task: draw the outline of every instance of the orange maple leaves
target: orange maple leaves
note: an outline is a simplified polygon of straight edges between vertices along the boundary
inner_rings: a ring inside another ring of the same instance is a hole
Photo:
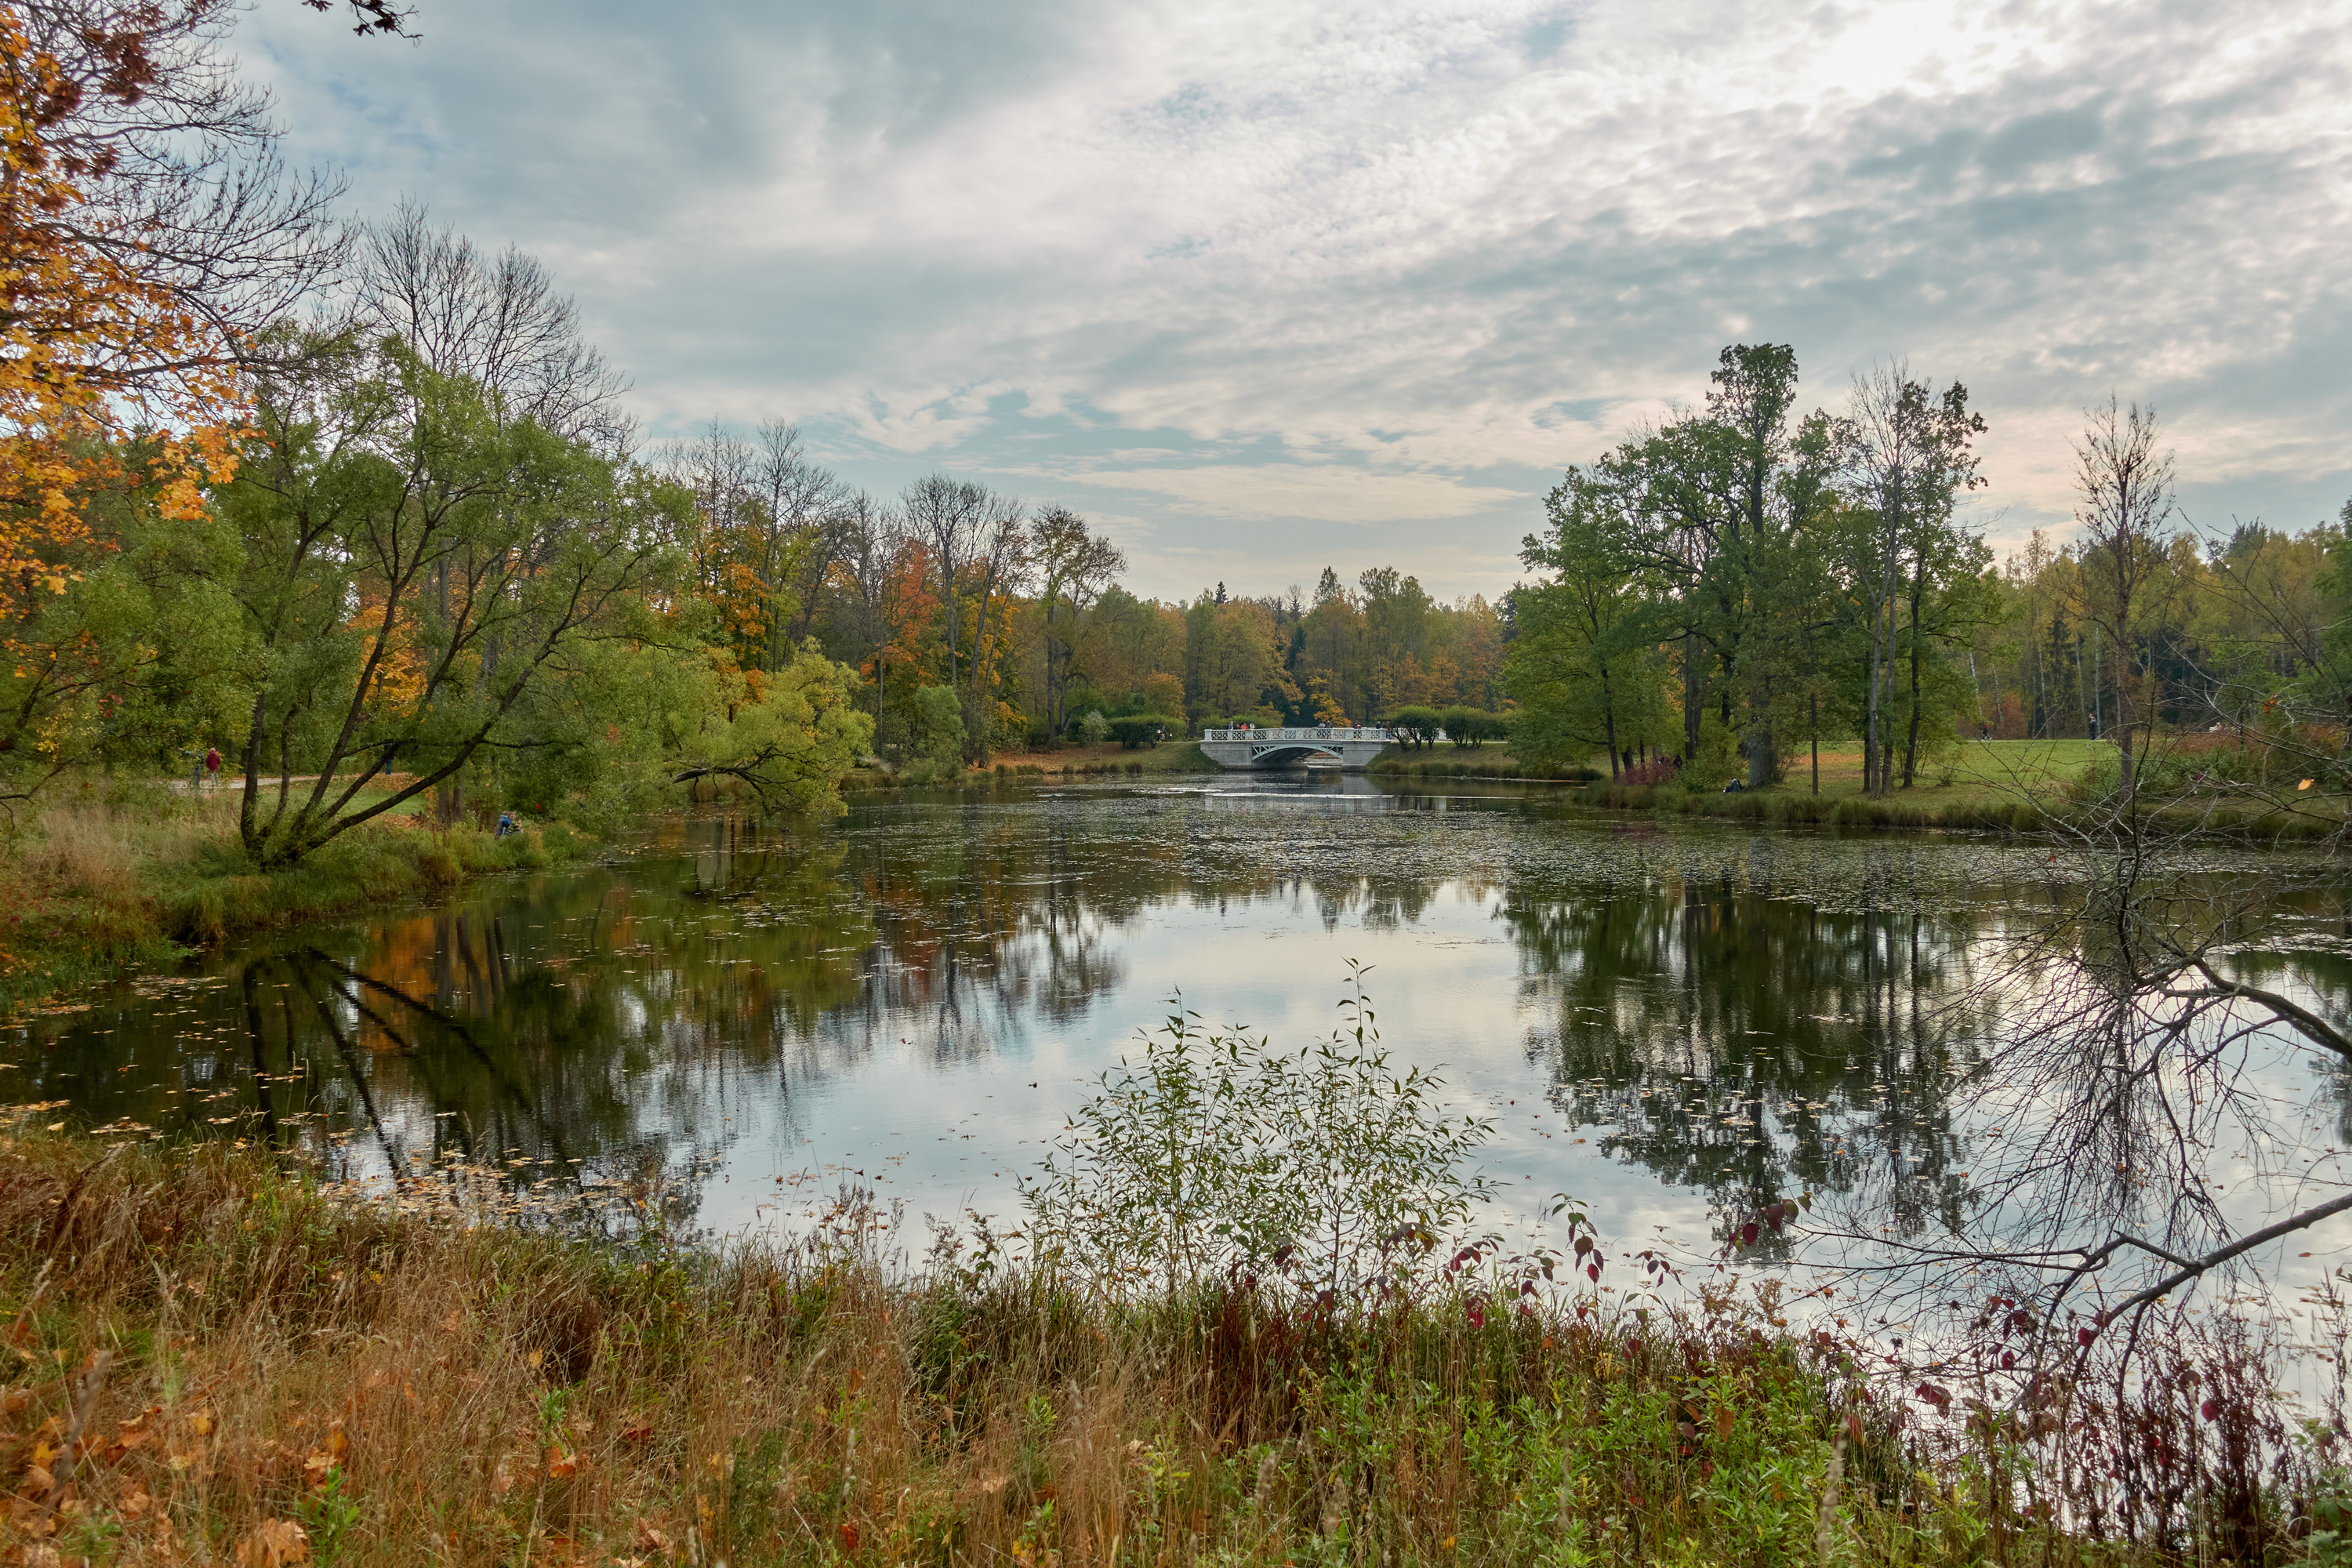
[[[182,299],[141,270],[146,238],[90,200],[89,186],[107,176],[102,159],[62,157],[50,142],[81,104],[85,89],[31,42],[21,10],[0,4],[0,616],[11,615],[27,594],[62,591],[72,574],[64,550],[88,537],[86,505],[100,490],[153,481],[162,515],[180,520],[202,515],[205,483],[228,478],[243,424],[230,348]],[[113,65],[99,89],[131,102],[152,76],[135,26],[103,40]]]

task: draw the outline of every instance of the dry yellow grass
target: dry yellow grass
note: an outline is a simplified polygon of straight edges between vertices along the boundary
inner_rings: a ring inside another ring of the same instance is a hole
[[[1705,1310],[1634,1316],[1570,1298],[1532,1303],[1445,1289],[1349,1321],[1238,1287],[1116,1306],[967,1262],[911,1278],[886,1268],[855,1207],[806,1244],[699,1251],[651,1242],[581,1242],[458,1208],[421,1215],[342,1196],[254,1149],[119,1150],[37,1136],[0,1141],[0,1324],[10,1323],[0,1482],[11,1489],[0,1545],[23,1562],[153,1563],[1007,1563],[1032,1568],[1192,1563],[1794,1563],[1979,1562],[1991,1541],[2021,1562],[2140,1561],[2048,1531],[1983,1485],[1962,1433],[1894,1432],[1878,1398],[1840,1372],[1842,1352],[1717,1299]],[[2213,1477],[2178,1510],[2189,1543],[2215,1539]],[[463,1180],[411,1189],[412,1207],[467,1186]],[[2257,1493],[2254,1527],[2277,1534]]]

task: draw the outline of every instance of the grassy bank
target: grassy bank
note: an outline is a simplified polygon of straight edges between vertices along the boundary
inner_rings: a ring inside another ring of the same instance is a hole
[[[885,1268],[859,1215],[840,1214],[813,1244],[695,1253],[652,1242],[593,1244],[433,1206],[464,1184],[420,1183],[405,1215],[343,1197],[255,1150],[100,1148],[39,1133],[0,1141],[0,1309],[12,1315],[16,1381],[5,1392],[14,1561],[93,1563],[1077,1564],[1826,1563],[2229,1561],[2216,1545],[2285,1552],[2284,1476],[2240,1497],[2203,1472],[2167,1478],[2187,1489],[2151,1552],[2085,1545],[2033,1522],[2067,1500],[2054,1474],[2013,1490],[2015,1446],[1897,1425],[1839,1346],[1785,1331],[1765,1300],[1634,1315],[1601,1296],[1527,1302],[1439,1289],[1358,1322],[1322,1318],[1239,1288],[1115,1306],[1014,1274],[946,1261],[919,1279]]]
[[[1366,771],[1377,775],[1397,778],[1512,779],[1569,784],[1588,784],[1606,775],[1603,771],[1588,766],[1537,766],[1524,763],[1505,744],[1492,743],[1464,749],[1442,742],[1432,746],[1390,751],[1375,760]]]
[[[409,816],[388,815],[341,837],[289,871],[257,873],[236,847],[235,792],[187,792],[154,785],[100,787],[64,791],[21,826],[15,848],[0,864],[0,1005],[16,1005],[59,989],[171,962],[184,949],[299,920],[430,894],[482,873],[537,865],[576,852],[580,843],[562,826],[530,829],[502,841],[468,824],[443,829]]]
[[[1195,742],[1172,742],[1129,749],[1113,743],[1100,746],[1069,745],[1048,751],[1008,752],[992,759],[988,766],[952,771],[916,762],[894,773],[870,767],[855,771],[844,784],[845,790],[975,786],[999,780],[1160,775],[1219,772]]]
[[[2084,776],[2115,765],[2115,749],[2104,742],[2063,741],[1968,741],[1922,769],[1913,785],[1874,799],[1864,793],[1859,752],[1823,752],[1818,793],[1812,784],[1810,757],[1790,758],[1784,784],[1734,793],[1686,790],[1675,782],[1652,785],[1596,783],[1583,793],[1583,800],[1604,808],[1792,826],[2039,831],[2077,808]],[[2151,800],[2150,820],[2262,841],[2319,838],[2344,826],[2339,802],[2313,798],[2288,812],[2270,801],[2210,795]]]
[[[1194,741],[1172,741],[1129,749],[1114,743],[1097,746],[1072,745],[1047,752],[1028,753],[1010,760],[1040,767],[1046,774],[1100,773],[1212,773],[1221,771]]]
[[[1393,780],[1422,778],[1510,779],[1574,785],[1579,802],[1605,809],[1789,826],[2037,831],[2074,809],[2084,776],[2115,766],[2114,748],[2101,741],[1968,741],[1922,766],[1912,785],[1874,799],[1864,793],[1860,752],[1836,749],[1821,752],[1818,787],[1809,753],[1788,758],[1785,782],[1754,790],[1687,789],[1673,778],[1653,785],[1612,782],[1595,769],[1521,770],[1507,752],[1491,747],[1448,755],[1446,748],[1385,755],[1370,771]],[[2342,830],[2343,804],[2330,797],[2305,798],[2285,811],[2271,801],[2208,791],[2167,801],[2150,810],[2152,819],[2262,842],[2316,838]]]

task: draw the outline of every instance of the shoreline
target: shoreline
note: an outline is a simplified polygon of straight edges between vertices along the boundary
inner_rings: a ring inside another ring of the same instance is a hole
[[[0,915],[0,1017],[14,1016],[67,992],[173,966],[189,953],[302,921],[333,918],[383,900],[399,901],[445,892],[481,877],[567,862],[588,853],[592,842],[563,824],[531,825],[503,840],[467,822],[446,826],[388,815],[337,838],[290,869],[265,873],[243,864],[231,830],[205,819],[201,805],[216,808],[233,796],[209,798],[176,820],[145,817],[134,792],[117,801],[74,802],[52,808],[56,837],[0,866],[6,911]]]
[[[1630,785],[1610,782],[1587,769],[1550,773],[1470,772],[1471,764],[1421,763],[1382,758],[1368,770],[1371,776],[1396,782],[1519,784],[1557,789],[1589,809],[1627,816],[1700,817],[1779,827],[1823,826],[1893,830],[1984,832],[2025,837],[2068,826],[2078,816],[2077,803],[2061,788],[2030,798],[2022,791],[1979,784],[1977,793],[1938,799],[1900,792],[1876,799],[1854,792],[1814,795],[1790,784],[1731,792],[1685,790],[1678,784]],[[2345,829],[2344,815],[2287,811],[2267,802],[2217,799],[2157,805],[2146,816],[2152,825],[2200,829],[2201,836],[2256,844],[2281,845],[2322,840]]]

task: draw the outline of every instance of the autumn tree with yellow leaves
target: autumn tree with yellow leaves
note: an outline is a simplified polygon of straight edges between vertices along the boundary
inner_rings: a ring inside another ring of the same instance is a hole
[[[120,549],[110,521],[132,511],[168,523],[195,522],[205,512],[205,487],[230,476],[245,419],[242,384],[252,328],[289,309],[334,265],[341,244],[329,226],[331,184],[285,176],[275,153],[267,98],[238,83],[217,50],[234,10],[225,0],[141,5],[102,0],[21,3],[0,5],[0,798],[17,798],[76,758],[153,650],[139,639],[100,637],[84,613],[58,614],[66,591]]]

